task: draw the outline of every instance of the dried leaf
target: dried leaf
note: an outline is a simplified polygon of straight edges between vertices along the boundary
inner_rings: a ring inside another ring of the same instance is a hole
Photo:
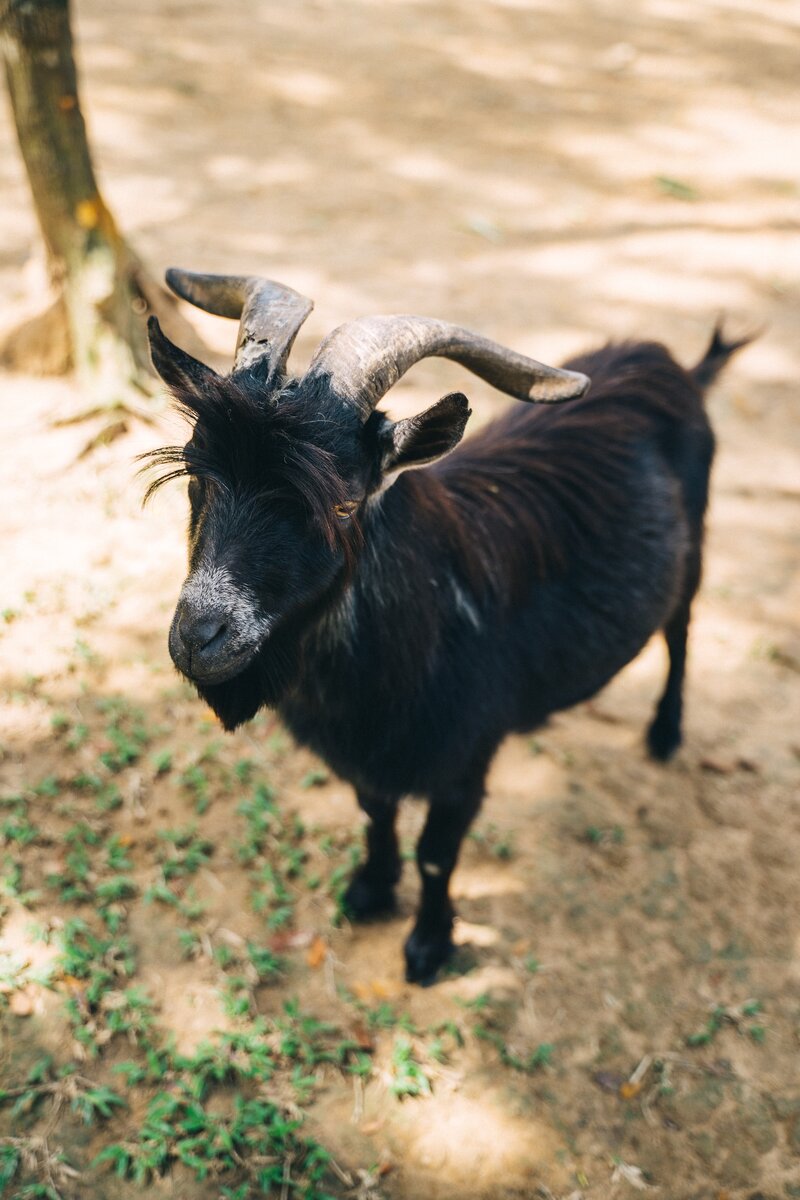
[[[360,1049],[368,1052],[372,1052],[376,1046],[372,1036],[365,1026],[361,1023],[355,1023],[351,1028],[352,1037]]]
[[[269,939],[269,948],[276,953],[280,953],[309,946],[314,936],[311,930],[295,930],[293,931],[278,931]]]
[[[366,982],[356,982],[353,986],[353,991],[360,1000],[367,1002],[377,1000],[389,999],[399,994],[401,989],[399,984],[383,979],[376,979]]]
[[[326,943],[321,936],[317,935],[314,939],[306,954],[306,960],[309,966],[313,969],[318,969],[322,964],[327,956],[328,950]]]

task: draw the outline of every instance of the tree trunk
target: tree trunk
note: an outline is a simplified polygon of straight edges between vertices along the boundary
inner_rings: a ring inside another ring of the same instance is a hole
[[[146,275],[141,263],[122,237],[98,190],[79,100],[68,0],[0,0],[0,35],[13,116],[47,253],[48,267],[57,298],[53,307],[39,319],[41,336],[47,336],[47,326],[63,322],[70,362],[81,375],[94,381],[143,383],[143,374],[150,371],[145,318],[155,308],[174,328],[176,320],[186,329],[169,294]],[[27,334],[20,330],[17,346],[36,340],[29,323]]]

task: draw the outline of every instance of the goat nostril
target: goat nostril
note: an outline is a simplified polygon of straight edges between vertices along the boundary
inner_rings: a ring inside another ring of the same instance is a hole
[[[197,625],[193,631],[195,644],[199,650],[206,649],[224,633],[227,627],[225,623],[217,619],[210,619]]]
[[[182,621],[179,628],[180,636],[185,646],[190,650],[201,651],[206,649],[226,631],[227,627],[225,621],[217,617],[209,617],[209,618],[197,621]]]

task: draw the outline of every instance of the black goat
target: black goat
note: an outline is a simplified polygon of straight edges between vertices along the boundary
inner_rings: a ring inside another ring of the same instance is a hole
[[[596,694],[661,629],[669,646],[670,674],[647,737],[652,755],[666,760],[681,741],[681,700],[690,605],[700,580],[704,515],[714,442],[701,394],[738,346],[716,331],[702,362],[687,372],[657,343],[614,344],[571,361],[567,370],[550,369],[451,325],[412,317],[375,317],[344,325],[323,342],[303,380],[286,380],[285,366],[295,334],[312,306],[289,289],[261,280],[167,273],[173,290],[207,310],[242,320],[235,369],[225,379],[173,346],[151,319],[153,363],[194,425],[189,444],[153,452],[152,462],[169,469],[150,489],[177,475],[189,475],[190,568],[169,634],[171,656],[229,730],[252,717],[262,705],[275,706],[292,733],[353,784],[367,816],[367,857],[350,884],[345,901],[354,918],[390,909],[401,868],[395,829],[398,801],[406,794],[424,795],[431,804],[416,856],[423,884],[420,912],[405,949],[408,979],[430,980],[450,952],[453,911],[447,891],[463,837],[480,807],[490,760],[507,732],[532,730],[550,714]],[[464,395],[450,394],[419,416],[393,423],[374,406],[412,363],[432,353],[451,357],[519,399],[571,402],[511,410],[445,458],[461,439],[470,410]]]

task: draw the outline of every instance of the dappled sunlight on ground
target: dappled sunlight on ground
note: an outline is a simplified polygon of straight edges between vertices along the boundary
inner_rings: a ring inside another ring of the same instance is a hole
[[[135,1140],[157,1085],[176,1097],[204,1044],[258,1028],[271,1057],[263,1076],[229,1075],[207,1097],[227,1121],[237,1095],[270,1103],[281,1120],[297,1112],[337,1162],[327,1190],[363,1200],[510,1200],[633,1195],[642,1181],[663,1199],[800,1195],[800,1101],[797,1093],[800,729],[800,470],[797,399],[800,248],[797,8],[775,1],[645,0],[638,6],[509,1],[470,5],[398,0],[114,5],[76,0],[86,111],[107,198],[149,265],[264,272],[314,297],[317,306],[297,341],[298,366],[336,323],[369,311],[419,311],[467,323],[540,359],[559,359],[613,335],[663,338],[686,364],[699,358],[716,315],[728,312],[733,330],[765,328],[709,399],[719,443],[704,584],[692,628],[685,747],[667,768],[645,760],[642,735],[666,674],[665,650],[657,640],[595,700],[505,744],[491,771],[487,798],[454,879],[457,954],[433,989],[405,985],[401,953],[418,897],[413,851],[423,806],[406,804],[399,829],[406,862],[395,915],[355,928],[338,912],[337,897],[356,857],[362,826],[350,789],[293,746],[269,713],[229,739],[170,667],[165,635],[185,567],[185,497],[177,484],[140,511],[134,456],[185,432],[161,404],[113,443],[82,455],[104,418],[68,423],[87,403],[69,382],[0,378],[2,590],[0,640],[3,908],[2,1083],[17,1086],[45,1052],[125,1095],[129,1106],[86,1126],[69,1105],[23,1113],[22,1126],[63,1145],[83,1170],[101,1146]],[[36,232],[7,120],[0,127],[0,323],[40,300],[37,268],[24,267]],[[468,388],[476,427],[511,403],[446,362],[423,362],[386,402],[393,415],[408,415],[455,386]],[[116,1066],[143,1058],[147,1040],[176,1047],[164,1080],[123,1086]],[[175,1164],[149,1193],[216,1200],[224,1183]],[[191,318],[224,367],[236,340],[233,325],[195,311]],[[97,1169],[79,1183],[83,1194],[129,1200],[135,1187]],[[106,978],[95,1002],[78,920],[99,937]],[[291,1174],[304,1154],[269,1126]]]

